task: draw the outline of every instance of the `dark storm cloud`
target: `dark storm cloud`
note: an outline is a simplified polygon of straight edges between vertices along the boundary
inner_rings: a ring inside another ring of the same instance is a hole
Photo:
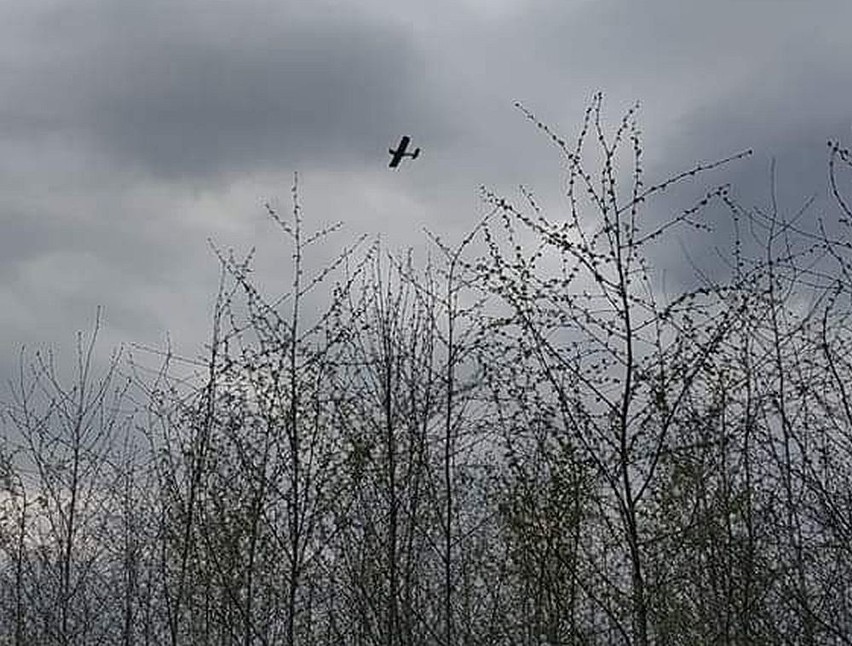
[[[377,144],[411,123],[427,124],[441,115],[430,113],[428,95],[416,81],[417,55],[403,33],[376,22],[367,22],[341,9],[323,16],[322,4],[312,16],[271,3],[250,1],[238,3],[141,3],[89,2],[72,11],[62,4],[21,28],[29,34],[19,36],[28,52],[3,89],[6,107],[0,115],[0,128],[21,137],[37,137],[60,131],[107,152],[119,164],[139,166],[160,176],[176,177],[268,167],[304,165],[321,158],[357,163],[375,154]]]
[[[716,0],[712,2],[591,0],[290,1],[286,0],[13,0],[0,4],[0,334],[0,373],[11,375],[20,343],[57,342],[70,349],[75,331],[89,328],[97,304],[105,307],[104,347],[129,341],[159,342],[167,329],[174,340],[199,346],[206,336],[217,267],[205,239],[243,251],[257,244],[272,286],[286,283],[281,242],[263,215],[262,200],[275,198],[287,212],[293,171],[298,170],[308,227],[344,220],[343,245],[359,232],[380,233],[393,244],[424,245],[423,225],[453,241],[468,232],[485,208],[476,198],[480,183],[513,198],[520,182],[530,187],[554,218],[566,204],[560,193],[564,171],[559,152],[511,105],[518,99],[570,141],[595,90],[605,92],[605,122],[612,127],[635,100],[641,101],[639,122],[645,137],[646,180],[651,181],[750,147],[756,154],[648,205],[651,219],[691,205],[707,183],[730,181],[745,204],[767,204],[770,157],[776,157],[779,203],[790,212],[816,191],[826,198],[826,138],[852,139],[851,4],[846,0]],[[670,280],[691,280],[686,253],[708,271],[721,269],[714,248],[730,244],[720,213],[713,234],[698,244],[690,237],[654,249],[656,268],[668,268]],[[424,154],[398,171],[387,170],[387,148],[407,133]]]
[[[656,221],[692,205],[706,185],[729,182],[744,206],[767,208],[771,202],[770,161],[775,158],[775,191],[782,215],[792,216],[812,195],[817,199],[801,224],[815,224],[818,216],[831,218],[833,204],[827,193],[827,138],[852,143],[852,46],[846,26],[852,22],[852,3],[834,0],[811,4],[767,0],[688,3],[665,0],[631,3],[610,0],[582,3],[540,1],[530,3],[514,24],[513,38],[529,45],[520,52],[499,53],[513,73],[504,75],[532,99],[524,103],[570,140],[579,128],[583,108],[596,90],[603,90],[605,120],[611,131],[630,104],[640,100],[639,123],[643,132],[646,181],[657,181],[702,162],[709,162],[751,147],[755,154],[665,194],[647,206],[648,217]],[[711,275],[725,272],[717,250],[731,250],[730,220],[724,212],[709,210],[704,214],[714,231],[710,234],[678,233],[681,244],[665,244],[653,250],[657,266],[667,268],[670,283],[694,279],[693,261]]]
[[[753,156],[705,176],[704,184],[727,182],[732,186],[732,194],[745,209],[770,213],[774,199],[780,219],[791,219],[810,202],[797,221],[799,228],[815,232],[821,224],[830,235],[843,235],[837,227],[838,207],[829,193],[827,140],[839,141],[848,146],[852,141],[852,71],[844,62],[851,51],[849,45],[839,46],[837,27],[823,24],[819,31],[813,30],[814,15],[802,16],[772,51],[773,57],[759,59],[750,66],[748,56],[743,54],[739,81],[709,97],[673,121],[669,130],[659,143],[666,154],[658,156],[655,170],[687,168],[699,161],[712,161],[749,148]],[[726,271],[720,257],[730,257],[733,243],[732,223],[728,214],[717,211],[707,213],[708,223],[714,228],[710,239],[692,236],[684,251],[709,275],[723,276]],[[684,254],[671,249],[660,254],[660,263],[667,257],[675,265],[679,258],[683,274],[690,274],[690,267],[682,261]],[[678,201],[665,198],[661,203],[672,210],[689,205],[685,198]],[[759,230],[749,247],[755,254],[766,242]],[[801,39],[802,34],[820,34],[822,38]],[[852,19],[852,13],[845,7],[837,16],[845,15]]]

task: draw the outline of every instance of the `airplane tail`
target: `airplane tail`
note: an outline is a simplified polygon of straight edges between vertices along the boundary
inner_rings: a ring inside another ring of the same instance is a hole
[[[416,148],[411,158],[414,159],[415,159],[418,157],[420,150],[419,146],[418,148]]]

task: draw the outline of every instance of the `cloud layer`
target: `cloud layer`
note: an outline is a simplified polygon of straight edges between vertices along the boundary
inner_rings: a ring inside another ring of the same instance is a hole
[[[461,235],[478,217],[477,186],[483,184],[510,195],[521,182],[539,192],[547,204],[559,206],[560,161],[556,152],[511,105],[518,99],[570,138],[593,91],[602,90],[613,122],[634,100],[641,100],[649,173],[668,174],[748,147],[756,156],[720,174],[748,201],[767,200],[769,158],[777,159],[779,198],[793,210],[811,193],[825,194],[826,139],[852,136],[851,5],[843,1],[719,1],[711,3],[526,0],[409,2],[173,1],[55,0],[37,3],[11,2],[0,7],[0,306],[0,370],[10,375],[21,343],[57,342],[71,350],[74,331],[89,328],[97,304],[105,306],[105,343],[161,343],[167,330],[191,352],[202,341],[218,271],[206,239],[244,250],[256,244],[271,273],[284,256],[261,209],[262,201],[278,197],[285,210],[293,171],[300,171],[306,213],[311,222],[344,221],[350,239],[360,232],[382,233],[391,245],[422,244],[424,226],[448,236]],[[420,160],[395,172],[387,170],[387,147],[405,133],[424,149]]]

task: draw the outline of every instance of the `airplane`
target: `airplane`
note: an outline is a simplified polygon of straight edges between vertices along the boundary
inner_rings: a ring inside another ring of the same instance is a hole
[[[399,164],[403,157],[410,157],[411,159],[415,159],[419,156],[420,149],[419,147],[415,149],[413,153],[406,152],[408,146],[410,141],[410,136],[402,136],[401,140],[396,150],[389,149],[389,153],[393,156],[388,166],[395,169]]]

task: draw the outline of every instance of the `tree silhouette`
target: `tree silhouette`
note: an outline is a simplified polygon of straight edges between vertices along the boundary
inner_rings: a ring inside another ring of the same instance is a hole
[[[526,186],[514,200],[483,188],[487,214],[460,240],[451,244],[432,234],[429,260],[357,241],[313,274],[309,254],[340,225],[307,232],[295,181],[291,214],[266,211],[292,251],[287,293],[263,294],[253,273],[253,250],[243,259],[214,247],[222,272],[204,356],[188,360],[166,347],[155,370],[115,357],[101,376],[93,368],[94,339],[78,342],[77,376],[65,386],[51,354],[23,355],[10,402],[3,406],[4,441],[0,448],[0,644],[82,644],[448,646],[477,645],[850,644],[852,564],[852,401],[850,244],[843,234],[852,223],[846,187],[852,156],[840,143],[829,144],[828,171],[837,218],[814,214],[811,201],[789,211],[776,203],[773,165],[767,206],[744,208],[730,186],[696,187],[696,181],[750,153],[699,165],[655,183],[646,181],[636,106],[608,131],[596,94],[571,145],[522,105],[518,108],[554,144],[565,166],[565,211],[548,214]],[[712,272],[693,264],[694,277],[666,287],[653,263],[661,247],[680,236],[726,247]],[[665,191],[687,202],[671,215],[654,199]]]

